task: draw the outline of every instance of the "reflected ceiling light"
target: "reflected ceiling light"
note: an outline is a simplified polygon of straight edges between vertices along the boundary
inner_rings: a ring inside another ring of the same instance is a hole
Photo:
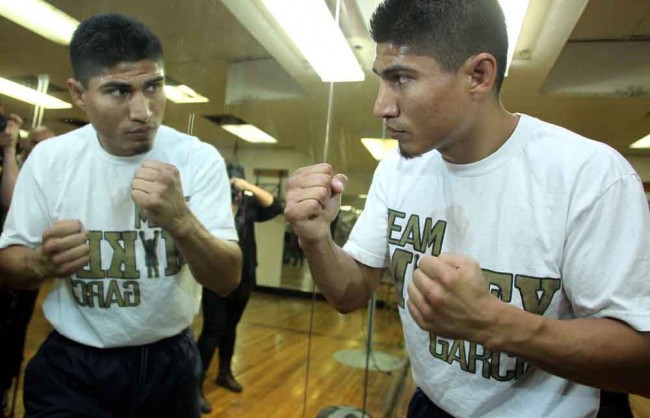
[[[379,161],[383,160],[386,156],[395,150],[398,146],[397,140],[391,139],[369,138],[361,138],[361,142],[375,159]]]
[[[217,116],[205,116],[209,119],[220,125],[223,129],[248,142],[255,143],[275,143],[279,142],[275,138],[253,125],[246,122],[238,117],[230,115],[221,115]]]
[[[210,102],[208,98],[201,95],[196,92],[188,86],[184,85],[172,85],[166,84],[164,87],[165,94],[168,99],[175,103],[203,103]]]
[[[506,23],[508,40],[508,46],[507,61],[505,75],[507,76],[510,65],[512,61],[519,36],[520,35],[528,7],[529,0],[498,0],[504,14]]]
[[[73,34],[80,22],[65,13],[42,0],[0,0],[0,15],[56,43],[63,45],[69,45]]]
[[[72,108],[72,104],[66,102],[54,97],[17,83],[0,77],[0,94],[6,95],[15,99],[48,109],[63,109]]]
[[[630,145],[630,148],[637,149],[644,149],[650,148],[650,134],[639,140]]]
[[[335,21],[324,0],[262,0],[262,2],[275,20],[284,30],[288,36],[324,82],[364,81],[365,75],[341,30]]]

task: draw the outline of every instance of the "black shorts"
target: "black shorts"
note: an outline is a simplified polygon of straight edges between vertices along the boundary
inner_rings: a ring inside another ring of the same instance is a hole
[[[422,390],[418,387],[415,391],[409,403],[407,415],[407,418],[453,418],[453,416],[449,414],[430,400]]]
[[[601,391],[600,408],[597,418],[633,418],[629,405],[627,394],[617,393]],[[452,416],[437,406],[422,391],[418,386],[409,404],[407,418],[453,418]]]
[[[24,393],[25,417],[109,417],[113,418],[144,417],[200,417],[199,400],[199,387],[201,367],[197,348],[191,331],[187,329],[177,335],[149,344],[140,346],[100,349],[79,344],[53,331],[29,363],[25,371]]]

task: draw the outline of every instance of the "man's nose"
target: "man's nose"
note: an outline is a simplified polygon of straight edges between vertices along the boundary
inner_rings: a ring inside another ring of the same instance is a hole
[[[381,83],[379,91],[377,97],[374,104],[373,111],[374,115],[380,118],[391,118],[395,117],[399,115],[399,107],[398,107],[395,95]]]
[[[142,122],[148,122],[152,114],[150,107],[150,102],[143,93],[138,92],[133,95],[129,107],[129,116],[130,120]]]

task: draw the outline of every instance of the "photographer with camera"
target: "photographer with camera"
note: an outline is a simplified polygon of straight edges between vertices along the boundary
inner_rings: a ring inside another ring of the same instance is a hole
[[[2,216],[2,222],[4,225],[4,218],[9,207],[11,200],[19,169],[17,158],[17,145],[19,137],[19,131],[23,121],[21,117],[16,114],[12,113],[7,116],[4,113],[4,108],[0,105],[0,148],[2,148],[2,175],[1,184]]]
[[[0,388],[2,407],[2,416],[6,416],[9,412],[9,390],[19,373],[24,343],[24,328],[18,324],[24,322],[23,310],[15,308],[28,299],[14,293],[0,286],[0,339],[2,343],[0,347]],[[4,115],[4,108],[0,106],[0,148],[2,148],[1,195],[2,206],[0,213],[2,226],[11,201],[13,190],[18,174],[19,168],[17,160],[17,145],[22,119],[17,114]],[[31,308],[28,313],[31,317]]]
[[[243,168],[238,165],[228,164],[227,169],[231,184],[232,202],[232,209],[243,258],[241,283],[232,293],[225,297],[220,296],[204,287],[202,300],[203,316],[203,328],[197,343],[202,361],[204,378],[217,347],[219,351],[219,360],[218,373],[214,383],[238,394],[243,388],[233,375],[231,365],[236,339],[236,329],[256,283],[257,251],[253,224],[273,219],[283,211],[281,204],[271,193],[245,180]],[[201,392],[201,412],[206,413],[211,412],[211,407]]]
[[[7,416],[9,412],[9,392],[13,382],[19,375],[22,362],[27,328],[31,319],[39,289],[31,290],[20,290],[10,289],[0,285],[0,342],[0,389],[2,396],[2,408],[3,416]],[[1,184],[2,190],[2,223],[9,208],[20,169],[33,149],[38,143],[55,135],[48,127],[42,126],[32,129],[24,140],[19,137],[19,130],[23,122],[19,115],[13,114],[7,117],[0,113],[0,146],[3,152],[3,160]]]

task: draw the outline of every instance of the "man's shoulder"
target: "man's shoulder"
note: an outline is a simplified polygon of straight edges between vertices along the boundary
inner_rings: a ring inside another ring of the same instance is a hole
[[[521,122],[525,124],[524,129],[524,134],[528,136],[532,140],[531,143],[541,143],[545,149],[550,151],[557,150],[561,152],[574,151],[579,151],[583,155],[590,152],[601,153],[608,153],[615,152],[612,148],[605,144],[589,138],[562,126],[558,125],[529,116],[525,115],[521,115]]]
[[[553,172],[558,175],[570,173],[576,176],[586,176],[594,179],[603,177],[603,180],[615,178],[635,172],[630,164],[618,151],[606,144],[586,137],[563,127],[551,123],[528,117],[533,123],[529,134],[531,138],[526,147],[527,160],[531,165],[530,169],[534,171],[538,168],[542,168],[551,176]]]
[[[78,153],[83,151],[86,147],[87,139],[93,137],[94,129],[88,125],[54,137],[39,143],[30,155],[29,159],[41,159],[78,158]]]
[[[193,162],[200,166],[205,162],[209,162],[223,159],[221,155],[214,146],[201,140],[197,137],[183,133],[169,126],[161,125],[156,138],[156,144],[157,152],[161,153],[162,159],[164,160],[168,159],[182,165],[189,164]]]
[[[155,141],[159,141],[162,146],[166,148],[171,147],[177,147],[194,150],[196,149],[200,150],[215,149],[213,146],[201,140],[197,137],[179,131],[171,127],[162,124],[159,128],[158,135]]]

